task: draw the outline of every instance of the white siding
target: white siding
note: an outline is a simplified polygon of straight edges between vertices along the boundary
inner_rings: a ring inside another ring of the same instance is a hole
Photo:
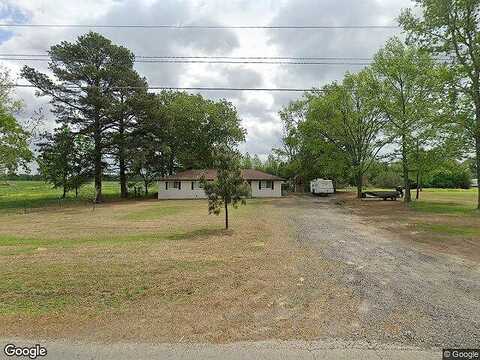
[[[158,186],[158,199],[199,199],[206,198],[206,195],[203,189],[196,189],[192,190],[192,181],[181,181],[181,189],[171,188],[170,186],[166,190],[165,181],[159,181]]]
[[[266,188],[259,189],[259,181],[255,180],[251,180],[251,185],[252,197],[256,198],[265,197],[280,197],[282,196],[281,191],[281,187],[282,181],[274,181],[274,188],[273,190],[269,188],[265,189]]]
[[[181,190],[169,187],[166,191],[165,186],[165,181],[159,181],[158,186],[158,199],[205,199],[206,197],[205,192],[201,189],[192,190],[192,181],[181,181]],[[266,188],[259,189],[259,181],[253,180],[249,183],[251,183],[251,191],[252,197],[256,198],[267,197],[281,197],[281,187],[282,181],[274,181],[274,189]]]

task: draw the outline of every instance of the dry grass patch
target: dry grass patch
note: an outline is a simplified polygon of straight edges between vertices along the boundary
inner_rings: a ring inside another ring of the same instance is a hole
[[[252,200],[245,206],[231,212],[231,230],[223,231],[223,217],[208,216],[206,201],[151,201],[104,204],[99,207],[49,208],[23,215],[4,214],[0,218],[0,336],[49,337],[71,337],[105,341],[126,339],[133,340],[178,341],[182,340],[219,342],[246,339],[289,338],[299,336],[299,309],[304,309],[304,303],[296,298],[299,277],[298,260],[304,256],[289,235],[282,208],[274,205],[285,199],[272,200]]]
[[[355,198],[353,193],[343,193],[339,194],[340,201],[371,225],[388,230],[400,235],[407,241],[413,241],[434,250],[475,261],[480,261],[480,214],[475,208],[476,190],[442,190],[426,189],[422,192],[420,201],[414,202],[409,208],[401,201],[394,202],[390,201],[364,200],[360,201]]]

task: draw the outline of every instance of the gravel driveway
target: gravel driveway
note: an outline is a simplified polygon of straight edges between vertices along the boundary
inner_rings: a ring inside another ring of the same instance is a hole
[[[324,282],[326,278],[344,288],[352,289],[352,302],[356,308],[350,313],[345,313],[335,319],[338,327],[349,328],[350,332],[340,335],[353,340],[365,340],[377,342],[409,344],[426,348],[435,347],[453,347],[478,348],[480,344],[480,265],[460,258],[436,253],[432,250],[398,238],[393,234],[362,223],[359,217],[351,214],[349,210],[337,205],[334,199],[300,197],[292,199],[290,215],[299,246],[313,252],[318,258],[312,261],[325,261],[335,265],[334,270],[324,274],[309,270],[307,261],[303,270],[306,275],[305,282],[311,287]],[[335,337],[335,327],[330,334]]]

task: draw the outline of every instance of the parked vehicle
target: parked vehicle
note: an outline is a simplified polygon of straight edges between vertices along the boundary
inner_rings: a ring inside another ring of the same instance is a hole
[[[397,187],[396,190],[392,191],[368,191],[362,192],[362,198],[379,198],[384,200],[388,200],[388,199],[396,201],[399,197],[400,198],[404,196],[403,188],[401,187]]]
[[[334,193],[334,189],[333,182],[332,180],[320,179],[315,179],[310,182],[310,191],[313,195],[326,196],[327,196]]]

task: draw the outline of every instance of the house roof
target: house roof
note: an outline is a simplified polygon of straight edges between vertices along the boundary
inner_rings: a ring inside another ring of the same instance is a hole
[[[203,177],[207,180],[215,180],[217,176],[217,170],[213,169],[197,170],[191,170],[181,171],[174,175],[167,176],[159,180],[170,180],[174,181],[189,180],[199,180]],[[241,175],[243,179],[248,180],[269,180],[284,181],[284,179],[280,177],[257,170],[251,169],[245,169],[241,171]]]

